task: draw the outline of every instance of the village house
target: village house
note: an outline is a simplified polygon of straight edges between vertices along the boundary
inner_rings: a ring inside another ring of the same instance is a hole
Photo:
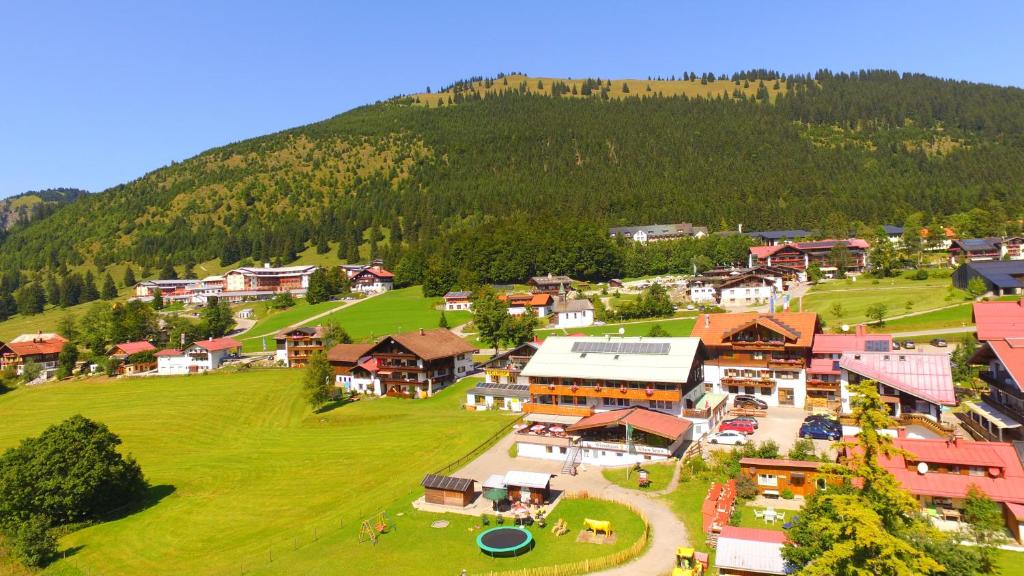
[[[304,367],[307,363],[310,356],[315,352],[324,350],[325,329],[321,326],[314,327],[300,327],[280,330],[275,336],[275,360],[287,367]]]
[[[851,386],[863,380],[876,381],[881,399],[889,408],[891,416],[903,426],[918,425],[939,436],[951,433],[953,429],[941,422],[942,408],[957,405],[948,354],[871,351],[843,353],[839,361],[841,390],[841,413],[848,415],[853,413]]]
[[[539,347],[538,343],[528,342],[502,353],[496,355],[480,365],[484,372],[485,380],[467,392],[467,407],[474,409],[500,409],[521,412],[522,406],[529,398],[529,379],[521,375],[522,371]]]
[[[961,262],[973,262],[998,260],[1002,258],[1004,251],[1002,237],[988,237],[986,238],[953,239],[948,250],[950,264],[955,266]]]
[[[944,251],[948,250],[956,236],[956,232],[951,227],[944,227],[942,231],[942,238],[937,241],[932,241],[930,237],[931,233],[927,228],[922,228],[919,232],[921,239],[925,242],[926,246],[930,246],[929,250],[939,250]]]
[[[25,364],[30,363],[37,365],[40,369],[40,379],[50,379],[56,375],[58,358],[60,352],[67,340],[58,334],[52,333],[38,333],[34,334],[23,334],[6,343],[0,342],[0,370],[14,368],[17,375],[22,376]]]
[[[988,392],[979,401],[965,401],[968,413],[958,415],[966,428],[975,438],[1002,441],[1024,441],[1024,354],[1024,301],[993,301],[973,303],[973,317],[977,330],[976,335],[981,344],[969,361],[973,364],[982,365],[986,367],[979,375],[988,385]]]
[[[507,304],[509,315],[518,316],[524,314],[528,308],[532,310],[533,314],[539,318],[544,318],[548,316],[552,313],[552,307],[554,303],[554,299],[549,293],[534,293],[530,294],[499,294],[498,299]]]
[[[752,267],[761,265],[774,266],[783,266],[805,270],[816,264],[827,275],[839,272],[833,260],[834,250],[845,250],[845,273],[861,273],[868,267],[868,252],[871,246],[866,240],[852,238],[845,240],[826,240],[757,246],[749,248],[748,266]]]
[[[220,297],[226,288],[226,278],[222,275],[211,275],[201,279],[190,285],[186,288],[190,294],[190,301],[194,304],[205,305],[211,297]]]
[[[350,274],[349,278],[352,292],[371,294],[382,293],[393,289],[394,277],[393,273],[378,265],[372,265],[364,268],[356,272]]]
[[[837,412],[842,408],[841,398],[842,386],[840,380],[841,373],[840,360],[845,352],[889,352],[892,348],[893,336],[881,334],[868,334],[865,325],[857,325],[853,334],[817,334],[814,338],[811,361],[807,371],[807,398],[806,405],[811,408],[820,408]]]
[[[1007,261],[989,261],[967,262],[959,266],[952,275],[952,286],[965,291],[970,288],[970,281],[975,278],[980,278],[984,284],[986,292],[990,292],[996,296],[1002,296],[1024,294],[1024,260],[1011,260]]]
[[[108,349],[106,353],[109,359],[117,364],[116,374],[130,375],[155,369],[157,365],[155,354],[157,348],[147,341],[136,341],[117,344]]]
[[[731,396],[738,394],[752,395],[772,406],[804,406],[806,401],[806,368],[810,360],[813,341],[820,329],[817,314],[810,312],[783,312],[772,314],[744,312],[724,314],[703,314],[699,315],[690,336],[700,337],[707,349],[707,359],[704,364],[704,377],[710,391]]]
[[[806,498],[819,490],[827,490],[828,486],[840,484],[840,479],[819,473],[823,463],[819,461],[807,461],[745,457],[740,460],[741,473],[755,483],[759,494],[769,496],[778,497],[787,490],[797,497]]]
[[[368,355],[374,344],[370,343],[338,344],[329,349],[326,356],[333,369],[335,376],[336,386],[348,392],[381,396],[380,381],[376,379],[377,365],[373,358]],[[368,366],[362,366],[365,362]],[[372,373],[369,368],[373,368]]]
[[[1014,539],[1020,542],[1024,519],[1024,468],[1014,444],[1001,442],[977,442],[954,437],[942,439],[915,439],[899,437],[893,439],[893,446],[898,452],[879,455],[879,464],[894,476],[903,489],[915,497],[928,515],[936,520],[958,522],[963,519],[963,504],[971,487],[975,486],[1002,507],[1005,522]]]
[[[186,302],[190,300],[192,296],[192,292],[189,288],[199,281],[194,279],[164,279],[144,280],[137,283],[134,288],[134,294],[135,298],[147,300],[153,298],[159,290],[162,300],[170,302]]]
[[[472,306],[471,297],[473,292],[467,291],[449,291],[443,296],[444,304],[444,310],[447,311],[470,310]]]
[[[724,306],[751,305],[767,302],[783,289],[783,282],[781,278],[773,278],[752,274],[724,279],[717,287],[719,303]]]
[[[715,281],[711,279],[698,277],[690,281],[687,288],[690,301],[696,303],[717,303],[718,299],[717,289],[717,285]]]
[[[594,324],[594,306],[588,299],[576,299],[572,300],[560,299],[553,304],[552,309],[554,326],[560,328],[577,328],[590,326]]]
[[[614,227],[609,230],[609,238],[622,238],[644,244],[655,241],[685,238],[701,238],[707,236],[707,227],[694,225],[690,223],[680,223],[676,224],[658,224],[642,226],[620,227]]]
[[[697,407],[705,394],[702,387],[704,347],[697,338],[599,337],[553,337],[546,338],[520,374],[529,381],[530,400],[524,406],[527,421],[554,431],[537,434],[532,427],[520,431],[516,438],[520,455],[557,460],[568,459],[591,463],[625,463],[670,457],[679,440],[690,440],[706,433],[707,429],[696,429],[695,421],[706,427],[709,410]],[[635,420],[644,421],[651,438],[632,438],[638,447],[636,453],[629,453],[624,444],[610,439],[622,439],[626,426]],[[587,420],[591,416],[617,410],[616,415]],[[581,439],[573,444],[565,433],[574,431]],[[628,413],[621,409],[642,408]]]
[[[161,350],[155,354],[157,361],[157,371],[159,375],[171,375],[192,374],[210,371],[219,368],[226,360],[237,357],[241,354],[242,343],[230,337],[211,339],[196,342],[184,349],[167,349]]]
[[[792,230],[760,231],[747,232],[746,235],[760,242],[761,245],[768,246],[772,246],[784,244],[808,238],[813,234],[809,231],[800,229]]]
[[[898,247],[902,247],[902,238],[904,231],[904,227],[887,224],[881,227],[888,240],[894,245]]]
[[[272,267],[267,263],[262,267],[244,267],[233,269],[225,274],[225,292],[237,292],[244,291],[277,293],[287,291],[299,296],[304,295],[309,286],[310,277],[317,270],[317,266],[309,265],[303,265],[283,267]]]
[[[336,346],[328,353],[328,361],[334,366],[338,383],[343,387],[347,384],[358,391],[375,395],[410,398],[425,398],[472,372],[474,365],[472,356],[480,350],[447,329],[440,328],[387,336],[363,351],[353,345]]]
[[[567,293],[572,290],[573,280],[567,276],[561,275],[556,276],[549,273],[547,276],[536,276],[529,279],[527,284],[531,286],[534,293],[545,293],[553,296]]]

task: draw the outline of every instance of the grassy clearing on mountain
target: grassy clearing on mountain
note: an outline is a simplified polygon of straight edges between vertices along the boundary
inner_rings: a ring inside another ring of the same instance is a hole
[[[837,330],[842,323],[850,325],[871,321],[867,314],[868,308],[876,304],[883,304],[887,307],[886,317],[901,315],[963,303],[968,294],[952,287],[948,279],[940,278],[918,281],[901,278],[889,278],[877,280],[862,278],[856,281],[848,280],[824,282],[813,287],[803,299],[803,310],[817,312],[830,329]],[[837,316],[835,307],[838,303],[840,308]],[[888,322],[882,329],[890,330]],[[800,303],[794,303],[798,308]]]

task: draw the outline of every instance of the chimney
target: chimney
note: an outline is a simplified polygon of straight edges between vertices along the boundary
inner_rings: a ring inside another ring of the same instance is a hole
[[[704,324],[705,328],[709,328],[710,326],[710,314],[705,314],[704,317]]]
[[[424,336],[425,334],[425,330],[422,328],[419,329],[419,334],[420,336]]]
[[[897,438],[903,439],[907,438],[907,432],[906,428],[901,426],[902,427],[897,427]]]
[[[865,336],[866,334],[866,327],[862,324],[857,324],[855,327],[855,332],[856,336]]]

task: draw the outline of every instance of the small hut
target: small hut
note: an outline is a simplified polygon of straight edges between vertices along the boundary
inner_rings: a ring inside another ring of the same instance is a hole
[[[509,499],[514,502],[524,502],[536,505],[542,505],[550,501],[550,482],[551,474],[546,473],[515,471],[510,471],[505,474],[504,480]]]
[[[474,495],[474,480],[433,474],[427,474],[421,483],[425,490],[425,502],[434,504],[463,507],[467,506],[472,502]]]

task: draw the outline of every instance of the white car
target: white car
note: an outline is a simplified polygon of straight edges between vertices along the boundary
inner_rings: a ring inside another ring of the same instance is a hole
[[[741,445],[747,442],[745,435],[737,431],[731,430],[726,430],[710,435],[709,442],[713,444],[736,445]]]

